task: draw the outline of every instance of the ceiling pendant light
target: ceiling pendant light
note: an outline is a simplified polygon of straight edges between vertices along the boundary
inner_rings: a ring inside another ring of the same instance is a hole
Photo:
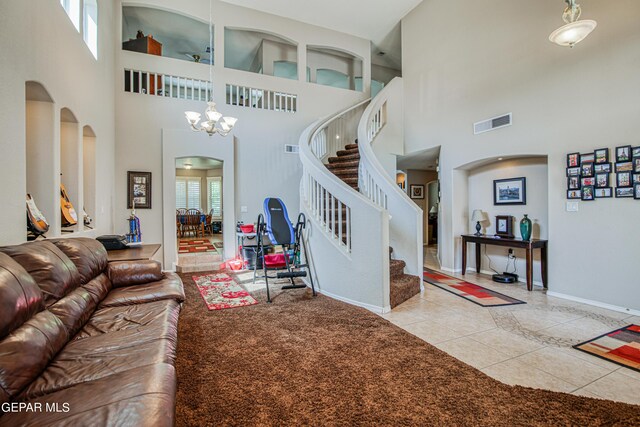
[[[205,119],[199,124],[201,117],[200,113],[192,111],[185,112],[186,118],[193,131],[202,131],[212,136],[216,133],[224,137],[228,135],[238,120],[232,117],[225,117],[216,110],[216,104],[213,98],[213,35],[212,8],[212,0],[209,0],[209,54],[210,58],[209,65],[209,74],[210,96],[205,113]]]
[[[565,47],[572,47],[584,39],[596,28],[597,24],[595,20],[579,20],[581,13],[581,8],[579,4],[576,4],[575,0],[565,0],[567,6],[564,11],[562,17],[566,24],[550,34],[549,40],[557,45]]]

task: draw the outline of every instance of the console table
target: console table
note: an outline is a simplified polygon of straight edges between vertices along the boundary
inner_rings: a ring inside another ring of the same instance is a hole
[[[517,248],[521,248],[525,249],[526,253],[525,259],[526,263],[526,284],[529,291],[533,291],[533,249],[540,249],[541,253],[541,271],[543,286],[547,289],[547,240],[533,239],[526,241],[519,239],[502,238],[486,235],[462,235],[462,275],[466,273],[467,259],[467,243],[475,243],[476,247],[476,270],[479,274],[481,270],[481,244]]]
[[[148,260],[152,259],[161,246],[160,244],[145,244],[138,246],[134,246],[126,249],[107,251],[108,259],[109,262],[120,261],[127,261]]]

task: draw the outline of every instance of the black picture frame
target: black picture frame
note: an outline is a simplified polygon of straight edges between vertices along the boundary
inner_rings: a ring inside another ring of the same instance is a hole
[[[633,187],[631,172],[618,172],[620,173],[616,173],[616,187],[623,188]]]
[[[629,162],[632,158],[632,149],[631,145],[627,145],[623,146],[620,146],[616,147],[616,162]]]
[[[640,183],[640,174],[638,174],[634,173],[632,176],[632,181],[635,185],[635,183]]]
[[[618,198],[632,198],[634,195],[634,191],[633,187],[618,187],[620,188],[616,188],[615,197]]]
[[[634,199],[639,200],[640,200],[640,183],[635,183],[633,189],[634,187],[633,195],[634,193]]]
[[[609,148],[600,148],[602,149],[598,149],[594,150],[594,157],[595,155],[594,162],[596,164],[601,164],[608,163],[609,161]]]
[[[640,157],[640,146],[637,146],[632,148],[632,158]]]
[[[595,186],[582,186],[581,200],[586,201],[591,201],[595,200]]]
[[[575,190],[580,189],[581,185],[580,177],[578,176],[571,176],[567,178],[567,188],[570,190]]]
[[[602,172],[604,173],[596,173],[595,176],[595,187],[598,188],[606,188],[610,186],[610,173],[606,173]]]
[[[579,166],[575,167],[571,167],[566,169],[566,173],[567,177],[576,176],[578,176],[579,177],[581,173],[581,167]]]
[[[409,192],[411,199],[424,199],[424,191],[425,187],[424,185],[416,184],[411,184],[410,186],[410,190]]]
[[[127,176],[128,187],[127,192],[127,209],[134,209],[133,203],[135,200],[135,209],[152,209],[152,172],[128,171]]]
[[[633,158],[632,164],[633,162],[633,172],[636,173],[640,173],[640,157],[636,158]]]
[[[496,218],[495,229],[496,227],[495,235],[502,237],[509,238],[514,238],[513,229],[513,216],[507,215],[497,215]]]
[[[605,173],[603,172],[609,173],[613,172],[612,167],[612,163],[608,162],[610,163],[595,164],[594,169],[595,173]]]
[[[581,190],[567,190],[567,199],[581,199],[582,196],[580,195],[582,194]]]
[[[595,186],[596,179],[595,176],[593,177],[585,177],[581,178],[580,183],[581,183],[581,187],[591,186]]]
[[[604,188],[596,188],[594,194],[595,198],[609,198],[613,197],[613,191],[611,187],[608,187]]]
[[[589,152],[591,153],[584,153],[580,155],[580,163],[581,165],[585,163],[593,163],[595,160],[595,156],[594,152]]]
[[[618,172],[632,172],[633,170],[633,163],[631,162],[620,162],[615,164],[615,171]]]
[[[493,187],[494,205],[526,205],[526,177],[518,177],[516,178],[502,179],[493,181]]]
[[[581,161],[580,158],[580,153],[576,152],[575,153],[571,153],[567,154],[567,168],[576,167],[580,166]]]
[[[594,163],[592,162],[588,162],[586,163],[582,163],[581,166],[581,176],[584,177],[593,177],[595,173]]]

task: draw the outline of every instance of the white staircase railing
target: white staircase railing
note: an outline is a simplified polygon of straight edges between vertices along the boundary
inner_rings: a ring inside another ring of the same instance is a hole
[[[402,141],[403,136],[401,132],[402,126],[396,127],[387,127],[388,111],[402,111],[402,78],[395,78],[373,99],[363,114],[358,129],[359,150],[360,154],[359,187],[361,193],[379,207],[386,210],[389,214],[390,221],[389,238],[396,257],[405,261],[407,273],[422,277],[423,259],[423,212],[396,184],[394,179],[386,172],[376,156],[371,145],[375,143],[380,144],[390,141]],[[395,120],[403,120],[400,114]]]
[[[321,292],[329,296],[379,312],[389,311],[389,216],[385,210],[348,186],[326,168],[322,161],[346,145],[354,142],[357,134],[357,127],[368,100],[335,115],[319,120],[307,128],[301,135],[299,144],[303,173],[301,184],[301,211],[306,214],[308,221],[307,236],[311,261],[316,268],[312,272],[317,280]]]

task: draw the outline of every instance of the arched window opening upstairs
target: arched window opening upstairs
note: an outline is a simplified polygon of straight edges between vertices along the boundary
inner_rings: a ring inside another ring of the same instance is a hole
[[[225,67],[233,69],[297,80],[298,76],[298,61],[297,44],[293,41],[279,35],[256,30],[232,28],[228,27],[225,30]]]
[[[307,46],[307,64],[310,70],[307,81],[323,85],[345,89],[362,91],[362,84],[357,85],[357,79],[362,77],[363,73],[363,59],[349,52],[330,47],[316,46]]]

